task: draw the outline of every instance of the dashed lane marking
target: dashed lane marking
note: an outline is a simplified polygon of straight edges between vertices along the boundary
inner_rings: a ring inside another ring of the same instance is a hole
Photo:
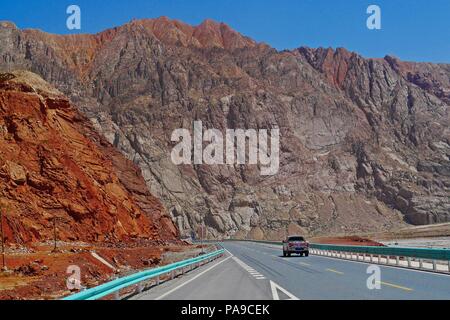
[[[262,280],[266,279],[265,276],[260,273],[254,269],[249,266],[239,259],[237,257],[233,256],[233,260],[237,263],[245,270],[257,280]]]
[[[343,272],[332,269],[326,269],[326,271],[332,272],[338,274],[343,275],[344,273]]]
[[[383,285],[406,291],[413,291],[413,289],[411,288],[401,286],[387,282],[379,281],[379,283],[381,283]]]

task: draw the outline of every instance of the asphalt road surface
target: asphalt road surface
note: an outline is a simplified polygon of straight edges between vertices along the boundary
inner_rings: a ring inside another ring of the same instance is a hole
[[[449,275],[378,265],[380,278],[373,278],[373,270],[368,274],[369,263],[350,261],[327,257],[317,256],[301,257],[295,256],[283,258],[281,246],[244,242],[226,242],[221,245],[228,251],[225,256],[209,264],[203,266],[133,297],[140,300],[255,300],[306,300],[313,299],[324,300],[328,299],[353,300],[384,299],[450,299],[450,279]],[[368,289],[368,279],[371,275],[369,284],[378,288]]]

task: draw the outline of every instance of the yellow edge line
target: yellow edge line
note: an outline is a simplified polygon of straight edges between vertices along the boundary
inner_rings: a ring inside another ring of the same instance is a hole
[[[382,282],[378,282],[386,286],[388,286],[399,289],[407,291],[413,291],[413,289],[405,287],[390,283],[381,281]]]
[[[331,272],[342,275],[345,273],[332,269],[327,269],[325,270]]]

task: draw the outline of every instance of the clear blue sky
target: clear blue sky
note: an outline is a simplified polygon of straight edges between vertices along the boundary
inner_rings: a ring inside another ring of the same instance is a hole
[[[450,0],[258,0],[69,0],[23,0],[9,1],[3,0],[0,9],[0,20],[9,20],[14,22],[21,28],[36,28],[53,33],[74,33],[66,29],[66,7],[71,4],[80,5],[82,12],[82,33],[95,33],[111,27],[123,24],[134,18],[152,18],[162,16],[179,19],[195,25],[208,18],[227,23],[236,30],[258,41],[265,42],[278,49],[291,49],[304,45],[312,47],[344,47],[357,52],[367,57],[382,57],[390,53],[404,60],[439,62],[450,62]],[[366,28],[367,15],[366,10],[369,4],[378,4],[382,11],[382,30],[372,31]]]

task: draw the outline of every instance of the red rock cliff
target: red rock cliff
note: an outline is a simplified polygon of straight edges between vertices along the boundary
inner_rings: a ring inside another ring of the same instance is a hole
[[[66,241],[108,242],[129,241],[135,239],[162,240],[175,240],[178,233],[159,200],[150,194],[141,175],[140,170],[127,160],[92,129],[90,122],[76,111],[64,96],[36,75],[28,72],[16,72],[0,75],[0,199],[4,215],[3,221],[7,242],[20,243],[51,240],[53,236],[53,218],[57,221],[58,239]]]

